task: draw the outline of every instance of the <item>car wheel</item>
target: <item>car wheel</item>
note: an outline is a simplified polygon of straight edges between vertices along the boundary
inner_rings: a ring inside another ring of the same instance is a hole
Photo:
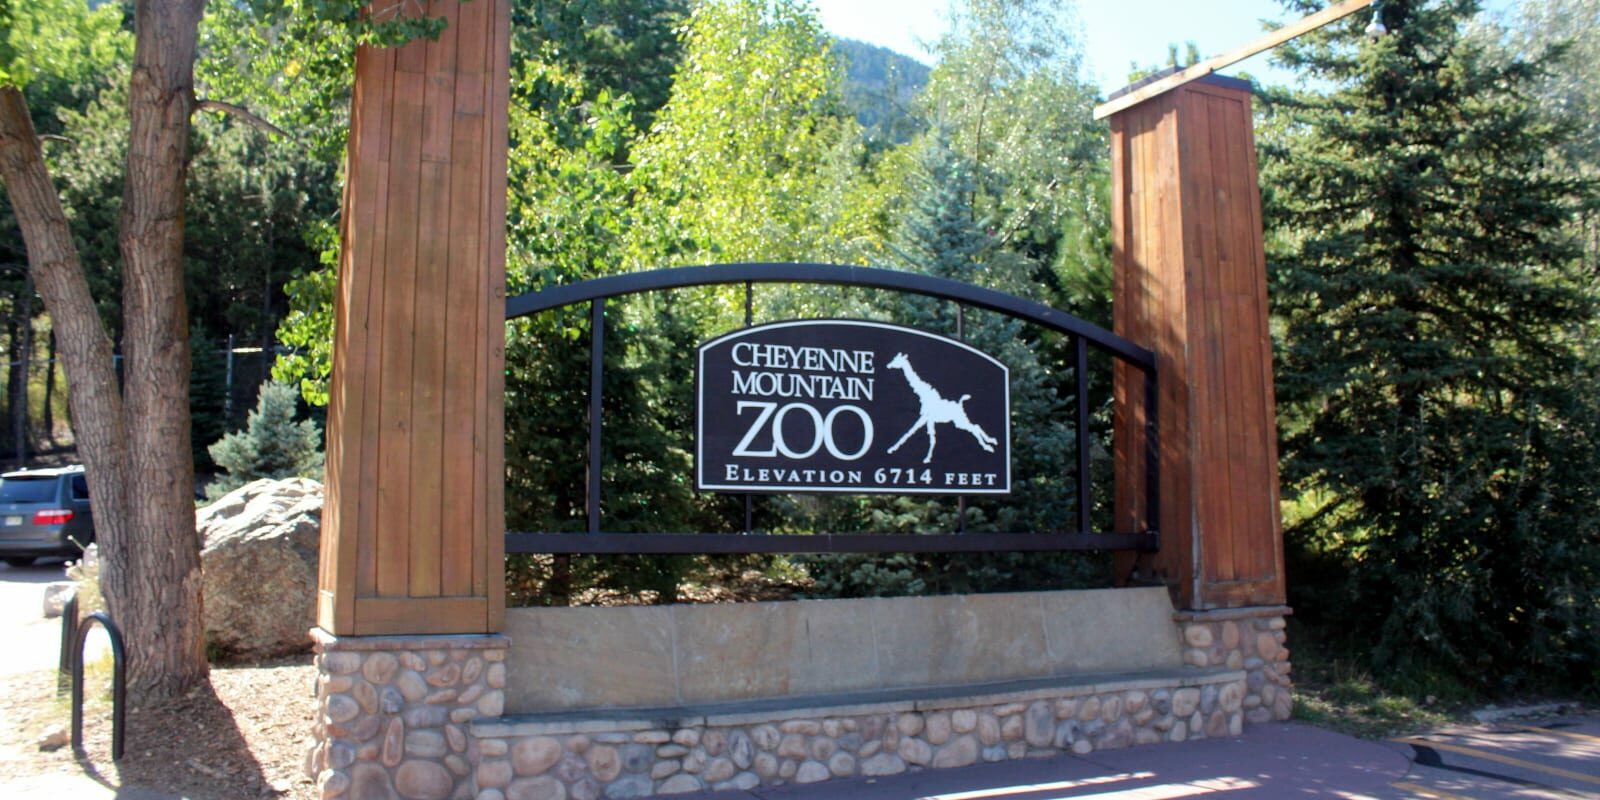
[[[3,559],[6,564],[14,568],[21,568],[30,566],[37,560],[33,557],[7,557]]]

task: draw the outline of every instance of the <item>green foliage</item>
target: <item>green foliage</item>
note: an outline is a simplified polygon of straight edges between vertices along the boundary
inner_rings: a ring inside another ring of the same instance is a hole
[[[41,83],[67,85],[88,80],[95,76],[97,68],[128,59],[132,50],[132,38],[123,28],[122,8],[114,3],[105,3],[93,11],[84,0],[0,0],[0,87],[27,89]]]
[[[1065,469],[1076,450],[1064,394],[1035,355],[1037,333],[1028,331],[1015,319],[973,310],[966,312],[958,330],[961,338],[1004,362],[1010,371],[1013,492],[1003,499],[970,499],[965,510],[965,529],[975,531],[1058,530],[1075,512],[1075,497]],[[1003,248],[972,205],[976,180],[974,165],[933,135],[921,144],[912,207],[899,223],[892,248],[897,267],[1013,293],[1023,293],[1034,268],[1025,257]],[[803,559],[822,594],[856,596],[1009,590],[1101,584],[1107,575],[1104,561],[1075,554],[978,553],[974,554],[823,555]],[[870,530],[902,533],[951,532],[963,526],[955,500],[890,497],[828,501],[829,530]],[[957,312],[950,304],[925,298],[901,297],[889,317],[902,325],[958,336]]]
[[[1548,65],[1542,54],[1500,61],[1460,33],[1475,4],[1384,2],[1387,38],[1362,39],[1357,21],[1334,26],[1283,51],[1285,62],[1334,87],[1326,93],[1276,93],[1262,147],[1273,299],[1279,316],[1278,373],[1285,495],[1303,511],[1286,529],[1292,557],[1291,600],[1309,617],[1335,625],[1368,655],[1372,668],[1403,681],[1446,672],[1479,689],[1514,689],[1531,681],[1578,685],[1591,680],[1600,652],[1600,510],[1594,488],[1600,478],[1600,413],[1592,389],[1597,372],[1585,340],[1595,320],[1595,306],[1575,274],[1578,250],[1562,228],[1596,188],[1549,163],[1548,156],[1573,130],[1540,114],[1529,92]]]
[[[221,345],[209,339],[201,327],[192,325],[190,336],[191,369],[190,389],[191,442],[197,471],[205,471],[211,464],[210,454],[205,442],[216,442],[227,433],[229,421],[226,414],[227,394],[227,367],[224,354],[220,352]]]
[[[228,434],[208,448],[212,459],[225,473],[206,487],[206,498],[213,500],[247,483],[261,478],[320,477],[323,464],[322,433],[312,420],[294,421],[298,394],[293,388],[279,383],[269,382],[262,384],[255,409],[249,414],[245,431]]]

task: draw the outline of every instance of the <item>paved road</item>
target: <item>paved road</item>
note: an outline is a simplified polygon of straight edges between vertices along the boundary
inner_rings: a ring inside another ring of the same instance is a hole
[[[1400,787],[1424,798],[1490,800],[1502,798],[1600,798],[1600,718],[1570,716],[1550,719],[1502,722],[1477,726],[1448,728],[1422,735],[1393,740],[1389,745],[1413,760],[1414,766]]]
[[[4,647],[0,647],[0,675],[55,668],[59,661],[60,620],[43,618],[42,611],[44,584],[64,580],[64,562],[57,560],[44,560],[30,567],[18,568],[0,564],[0,642],[4,642]]]

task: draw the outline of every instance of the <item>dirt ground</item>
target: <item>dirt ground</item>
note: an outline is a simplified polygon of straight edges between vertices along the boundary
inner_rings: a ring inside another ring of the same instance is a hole
[[[70,705],[67,692],[57,696],[55,671],[35,671],[0,677],[0,782],[53,773],[85,774],[110,787],[152,789],[176,793],[195,800],[235,800],[260,797],[307,799],[313,797],[314,783],[302,773],[302,764],[314,716],[314,672],[308,656],[266,664],[213,667],[210,684],[158,709],[128,714],[124,759],[113,763],[110,752],[112,733],[109,671],[90,675],[85,688],[84,758],[75,757],[69,745],[45,752],[38,743],[51,729],[70,730]]]

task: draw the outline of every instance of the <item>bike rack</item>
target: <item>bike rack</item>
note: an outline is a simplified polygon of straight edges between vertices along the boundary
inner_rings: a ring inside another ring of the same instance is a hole
[[[76,598],[72,599],[64,613],[63,631],[72,630],[70,654],[72,719],[71,740],[73,751],[80,757],[84,755],[82,727],[83,719],[83,648],[89,631],[94,623],[99,623],[106,631],[110,639],[113,656],[113,707],[112,758],[115,762],[122,757],[124,748],[126,679],[125,672],[125,650],[122,636],[119,629],[107,613],[101,612],[90,613],[81,623],[76,622]],[[71,613],[69,618],[66,613],[69,609]]]
[[[57,689],[58,696],[67,690],[72,670],[72,644],[75,639],[78,625],[79,602],[75,590],[62,606],[62,632],[60,642]]]

